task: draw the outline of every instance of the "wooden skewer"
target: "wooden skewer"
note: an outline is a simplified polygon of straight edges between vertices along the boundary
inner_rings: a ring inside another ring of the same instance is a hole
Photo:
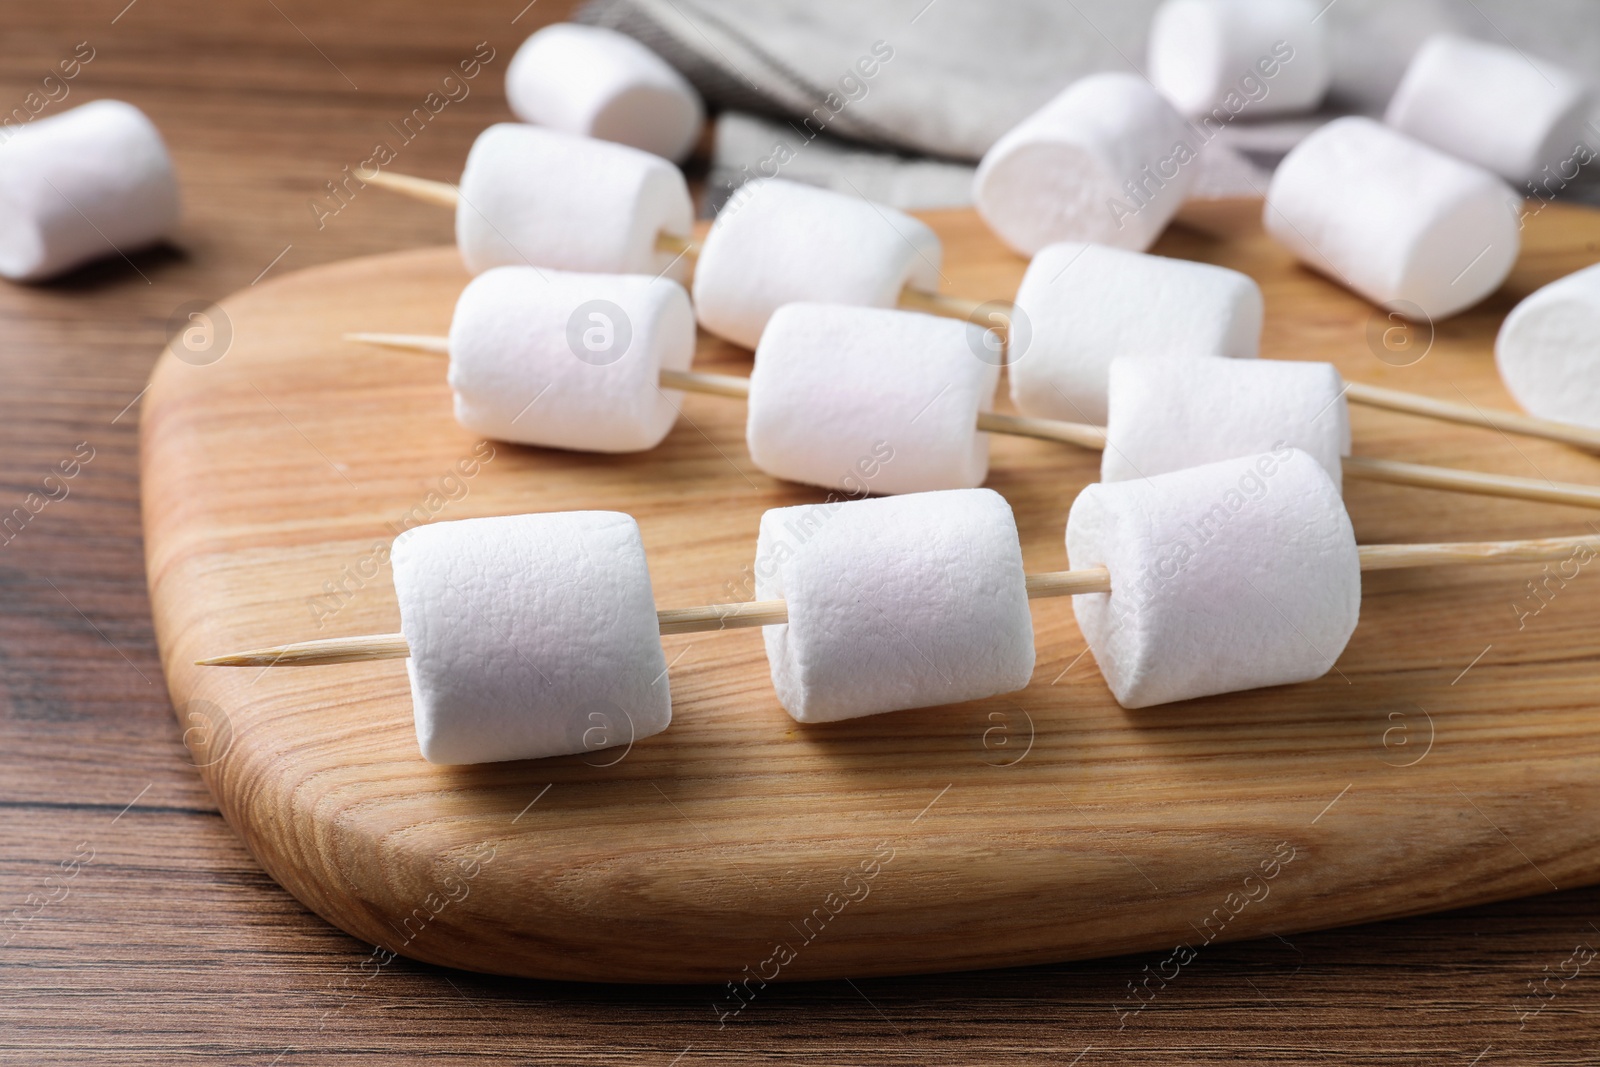
[[[1501,562],[1534,562],[1567,558],[1584,548],[1600,552],[1600,536],[1494,542],[1372,545],[1359,547],[1360,567],[1364,571],[1458,564],[1483,564]],[[241,667],[308,666],[408,658],[410,649],[403,634],[385,634],[300,642],[197,660],[196,665]],[[658,610],[658,624],[662,635],[702,632],[785,624],[788,619],[785,601],[772,600]],[[1027,575],[1026,586],[1029,599],[1111,592],[1109,571],[1100,567]]]

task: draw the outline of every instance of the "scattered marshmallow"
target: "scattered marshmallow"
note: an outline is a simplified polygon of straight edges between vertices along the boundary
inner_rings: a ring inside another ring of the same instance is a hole
[[[788,304],[775,312],[757,348],[749,388],[747,443],[753,462],[774,477],[843,490],[854,495],[903,493],[975,487],[987,477],[988,437],[975,429],[978,412],[990,410],[999,375],[999,365],[976,355],[982,348],[981,329],[965,322],[905,311],[816,304]]]
[[[1155,356],[1120,358],[1111,364],[1106,444],[1100,476],[1104,483],[1143,478],[1289,446],[1302,450],[1322,466],[1337,487],[1342,479],[1341,458],[1350,454],[1351,438],[1343,380],[1334,365],[1326,363]]]
[[[1181,205],[1193,178],[1197,150],[1190,127],[1165,98],[1140,77],[1122,73],[1100,73],[1081,79],[1000,138],[984,156],[974,177],[973,196],[978,212],[997,236],[1018,253],[1029,256],[1055,241],[1084,241],[1141,251],[1149,247]]]
[[[5,126],[0,144],[0,275],[21,282],[50,278],[97,259],[138,250],[172,235],[179,218],[179,195],[171,161],[158,129],[142,111],[119,100],[98,100],[19,127]]]
[[[709,332],[754,349],[774,310],[795,301],[891,308],[906,285],[936,291],[942,254],[939,239],[927,225],[895,209],[850,196],[780,179],[762,179],[745,184],[723,208],[702,245],[692,286],[699,323]]]
[[[1385,122],[1411,137],[1487,169],[1513,182],[1532,180],[1545,166],[1559,164],[1585,140],[1583,130],[1592,97],[1585,83],[1573,73],[1510,48],[1448,34],[1430,36],[1416,52],[1387,108]]]
[[[1600,427],[1600,264],[1596,264],[1542,287],[1520,302],[1504,321],[1496,342],[1496,361],[1503,383],[1525,410],[1540,417]]]
[[[1244,274],[1218,266],[1137,253],[1094,244],[1062,243],[1043,248],[1031,261],[1014,302],[1027,321],[1027,345],[1010,353],[1009,377],[1012,401],[1025,415],[1103,424],[1107,416],[1108,368],[1117,356],[1210,356],[1253,359],[1258,353],[1264,305],[1258,284]]]
[[[570,133],[629,145],[677,161],[686,157],[697,141],[705,115],[699,96],[679,72],[638,40],[608,28],[559,22],[536,32],[523,43],[512,59],[506,74],[506,97],[513,113],[526,122]]]
[[[658,236],[663,233],[685,238],[692,232],[693,208],[683,173],[662,158],[634,148],[522,124],[502,123],[489,127],[475,140],[462,175],[456,221],[457,243],[469,272],[478,273],[500,265],[522,265],[588,272],[659,274],[672,266],[676,255],[656,250]]]
[[[610,453],[648,450],[658,445],[675,423],[681,392],[659,388],[660,370],[687,370],[693,358],[695,336],[693,316],[686,292],[676,282],[639,275],[582,274],[522,267],[499,267],[479,275],[462,291],[451,325],[449,382],[454,392],[456,418],[465,428],[499,440],[548,447]]]
[[[430,524],[408,530],[395,540],[391,556],[403,631],[412,652],[408,661],[418,742],[424,758],[434,763],[465,764],[555,756],[632,743],[667,728],[671,715],[669,687],[648,569],[638,527],[630,516],[612,512],[570,512],[473,519]]]
[[[1318,20],[1319,6],[1307,0],[1166,0],[1156,11],[1150,28],[1148,60],[1151,82],[1185,115],[1197,119],[1221,108],[1229,121],[1240,113],[1255,117],[1314,111],[1327,91],[1331,78],[1327,41]]]
[[[1132,481],[1092,484],[1077,496],[1069,514],[1065,541],[1072,568],[1107,567],[1113,591],[1073,597],[1076,619],[1116,700],[1124,707],[1137,708],[1245,689],[1293,683],[1320,677],[1334,664],[1356,626],[1360,600],[1360,562],[1354,534],[1337,489],[1321,465],[1302,451],[1287,448]]]
[[[781,705],[798,722],[828,722],[911,708],[973,700],[1026,687],[1035,663],[1032,623],[1016,525],[1009,504],[992,490],[969,489],[772,509],[762,516],[755,565],[757,599],[786,599],[788,624],[765,627],[764,636],[773,682]]]
[[[1347,117],[1332,121],[1306,138],[1281,162],[1269,188],[1264,220],[1268,232],[1306,264],[1381,306],[1438,319],[1472,306],[1497,288],[1508,274],[1519,251],[1519,199],[1500,179],[1477,166],[1452,158],[1367,118]]]

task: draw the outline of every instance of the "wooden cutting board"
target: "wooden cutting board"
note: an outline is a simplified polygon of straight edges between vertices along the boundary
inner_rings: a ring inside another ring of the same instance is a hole
[[[398,630],[398,611],[381,548],[409,523],[579,507],[625,510],[639,519],[662,607],[744,598],[759,515],[768,508],[822,499],[821,491],[777,482],[754,468],[743,445],[741,403],[693,395],[668,441],[649,454],[611,457],[482,444],[455,424],[440,361],[342,343],[343,331],[444,332],[465,276],[452,249],[426,249],[336,264],[269,281],[228,298],[179,357],[163,354],[143,405],[143,508],[152,608],[179,726],[224,814],[272,877],[320,916],[386,951],[479,971],[592,981],[717,982],[716,1012],[733,1014],[769,981],[991,967],[1149,950],[1143,990],[1171,980],[1208,943],[1430,911],[1600,881],[1600,563],[1545,580],[1532,564],[1367,574],[1361,624],[1334,672],[1316,682],[1127,713],[1110,699],[1064,600],[1034,602],[1039,667],[1025,692],[972,703],[810,727],[791,722],[775,701],[757,631],[667,637],[675,722],[666,734],[585,756],[474,767],[430,766],[417,756],[402,662],[268,670],[193,667],[194,658],[278,642]],[[1334,360],[1350,379],[1507,407],[1490,355],[1497,323],[1522,295],[1600,257],[1600,214],[1549,206],[1528,220],[1521,263],[1501,293],[1425,338],[1293,263],[1263,237],[1250,208],[1169,233],[1154,251],[1224,264],[1254,275],[1266,293],[1265,357]],[[1362,542],[1526,537],[1594,531],[1598,515],[1576,510],[1352,482],[1347,503]],[[1595,483],[1600,459],[1564,447],[1355,408],[1356,453]],[[1064,568],[1063,524],[1074,493],[1096,477],[1098,456],[1034,440],[995,439],[990,483],[1015,506],[1030,571]],[[948,291],[1007,298],[1025,269],[967,212],[928,215],[946,241]],[[702,337],[697,366],[743,373],[749,354]]]

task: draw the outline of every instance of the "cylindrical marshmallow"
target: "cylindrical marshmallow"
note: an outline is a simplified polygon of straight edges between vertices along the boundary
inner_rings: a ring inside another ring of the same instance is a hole
[[[456,221],[457,244],[467,267],[473,274],[502,265],[527,265],[577,271],[660,274],[679,257],[657,249],[657,239],[664,233],[687,238],[692,228],[693,206],[681,171],[661,157],[631,147],[522,124],[502,123],[489,127],[475,140],[462,175]]]
[[[1306,264],[1381,306],[1438,319],[1472,306],[1497,288],[1511,270],[1519,249],[1519,200],[1508,186],[1489,172],[1441,153],[1367,118],[1349,117],[1334,120],[1304,139],[1281,163],[1270,185],[1263,221],[1270,234]]]
[[[977,414],[990,409],[998,381],[999,365],[977,355],[984,350],[981,329],[966,322],[905,311],[792,303],[776,311],[757,349],[749,389],[747,443],[753,461],[774,477],[843,490],[854,495],[903,493],[975,487],[985,479],[988,467],[988,438],[976,429]]]
[[[434,763],[463,764],[547,757],[628,744],[666,729],[671,715],[669,688],[648,570],[638,527],[630,516],[613,512],[569,512],[472,519],[430,524],[408,530],[394,541],[392,559],[402,630],[411,650],[408,661],[417,736],[423,757]]]
[[[1100,424],[1107,418],[1108,366],[1119,356],[1161,356],[1255,358],[1263,322],[1263,299],[1258,285],[1249,276],[1223,267],[1093,245],[1062,243],[1044,248],[1032,259],[1014,302],[1027,324],[1025,347],[1016,347],[1008,354],[1011,397],[1020,411],[1030,416]]]
[[[1579,149],[1592,96],[1580,77],[1514,49],[1443,33],[1426,40],[1414,55],[1386,110],[1385,122],[1409,136],[1519,183],[1536,177],[1545,166],[1558,164]]]
[[[973,196],[978,212],[996,235],[1018,253],[1029,256],[1054,241],[1083,241],[1142,251],[1156,239],[1179,208],[1193,179],[1196,147],[1190,127],[1165,98],[1140,77],[1122,73],[1098,73],[1079,80],[998,140],[983,157],[974,179]]]
[[[1336,486],[1342,482],[1341,458],[1350,453],[1351,437],[1342,377],[1329,363],[1155,356],[1119,358],[1110,367],[1109,408],[1101,476],[1104,483],[1144,478],[1224,460],[1292,447],[1302,450],[1321,465]]]
[[[679,73],[640,41],[608,28],[558,22],[535,32],[519,47],[507,70],[505,91],[510,110],[526,122],[574,134],[626,144],[676,161],[685,158],[695,143],[705,117],[699,95]]]
[[[1255,117],[1311,111],[1319,105],[1331,80],[1327,43],[1318,20],[1319,7],[1308,0],[1165,0],[1155,13],[1150,29],[1148,60],[1151,81],[1183,114],[1203,122],[1209,114],[1224,125],[1240,115]]]
[[[936,290],[942,252],[938,238],[926,224],[894,209],[851,196],[780,179],[747,182],[722,209],[703,243],[692,283],[698,321],[708,332],[753,349],[773,312],[785,304],[801,301],[890,308],[907,285],[926,290]]]
[[[1600,264],[1596,264],[1542,287],[1519,303],[1505,319],[1496,342],[1496,361],[1503,383],[1525,410],[1540,417],[1600,427]]]
[[[1107,567],[1112,592],[1073,597],[1076,619],[1116,700],[1124,707],[1137,708],[1238,690],[1293,683],[1320,677],[1333,665],[1353,632],[1359,614],[1361,565],[1353,531],[1338,490],[1321,465],[1301,451],[1288,448],[1143,479],[1089,485],[1076,499],[1069,514],[1065,541],[1072,568]]]
[[[774,686],[783,709],[800,722],[835,721],[897,710],[973,700],[1026,687],[1035,663],[1032,625],[1018,535],[1010,505],[992,490],[971,489],[772,509],[762,515],[755,566],[757,599],[785,599],[789,622],[765,628],[764,637]]]
[[[681,393],[658,386],[661,370],[688,370],[694,351],[694,321],[686,292],[676,282],[639,275],[582,274],[522,267],[500,267],[475,277],[459,298],[451,325],[449,377],[458,421],[469,430],[503,441],[565,449],[612,453],[648,450],[659,444],[674,424]]]
[[[21,281],[43,280],[97,259],[132,252],[170,236],[178,223],[179,195],[171,161],[158,129],[138,108],[118,100],[100,100],[25,125],[0,127],[0,276]]]

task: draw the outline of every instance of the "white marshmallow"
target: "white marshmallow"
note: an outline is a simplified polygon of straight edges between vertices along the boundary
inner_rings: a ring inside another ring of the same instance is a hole
[[[763,470],[776,477],[863,494],[890,494],[973,487],[983,482],[988,470],[988,438],[975,428],[978,412],[990,410],[999,375],[999,365],[977,357],[982,348],[982,330],[966,322],[905,311],[792,303],[777,310],[760,341],[750,380],[746,441],[753,461]]]
[[[611,512],[571,512],[474,519],[430,524],[408,530],[393,542],[392,560],[403,631],[411,650],[408,662],[417,735],[423,758],[435,763],[464,764],[556,756],[627,744],[665,730],[671,717],[669,686],[647,565],[637,525],[629,515]]]
[[[1225,124],[1241,114],[1251,118],[1314,111],[1326,92],[1331,79],[1327,42],[1317,18],[1320,6],[1305,0],[1165,0],[1155,12],[1149,33],[1148,64],[1151,81],[1184,115],[1198,119],[1219,110],[1218,121]],[[1230,97],[1240,106],[1227,108]]]
[[[1358,620],[1360,596],[1359,554],[1338,490],[1322,467],[1302,451],[1286,449],[1137,480],[1089,485],[1076,499],[1069,514],[1065,541],[1072,568],[1107,567],[1113,591],[1073,597],[1077,621],[1117,701],[1126,708],[1137,708],[1231,691],[1305,681],[1324,675],[1342,652]]]
[[[997,236],[1018,253],[1030,256],[1049,243],[1068,240],[1085,241],[1140,251],[1152,244],[1181,205],[1194,176],[1195,148],[1190,127],[1165,99],[1141,77],[1122,73],[1101,73],[1082,78],[1000,138],[984,156],[974,177],[973,196],[978,212]]]
[[[676,256],[656,249],[658,235],[665,233],[687,238],[692,228],[693,208],[682,172],[662,158],[634,148],[522,124],[502,123],[489,127],[475,140],[462,175],[456,221],[457,243],[469,272],[477,273],[501,265],[528,265],[578,271],[657,274],[667,269]]]
[[[1329,363],[1172,357],[1121,358],[1111,363],[1106,445],[1100,476],[1104,483],[1148,477],[1219,461],[1281,449],[1286,445],[1306,452],[1323,467],[1337,487],[1342,479],[1341,457],[1350,453],[1351,437],[1342,377]]]
[[[658,387],[661,369],[687,370],[694,355],[695,330],[687,294],[676,282],[637,275],[582,274],[522,267],[499,267],[475,277],[459,298],[451,325],[449,382],[454,392],[456,418],[465,428],[499,440],[549,447],[611,453],[648,450],[660,443],[675,422],[682,393]]]
[[[799,722],[823,722],[981,698],[1025,687],[1035,662],[1032,625],[1018,535],[1010,506],[992,490],[970,489],[773,509],[762,516],[755,566],[757,599],[786,599],[788,623],[765,628],[764,635],[773,682],[781,705]]]
[[[101,99],[19,127],[5,126],[0,133],[0,275],[19,282],[46,279],[97,259],[133,252],[170,236],[178,224],[179,198],[172,164],[159,131],[144,113],[128,103]]]
[[[1217,266],[1120,250],[1100,245],[1061,243],[1044,248],[1032,259],[1014,302],[1027,321],[1028,341],[1008,354],[1012,402],[1026,415],[1102,424],[1107,416],[1108,367],[1119,356],[1257,357],[1263,318],[1263,299],[1258,285],[1245,274]]]
[[[1519,249],[1519,200],[1508,186],[1487,171],[1445,155],[1367,118],[1348,117],[1335,120],[1305,138],[1281,163],[1270,185],[1263,219],[1270,234],[1308,265],[1377,304],[1405,312],[1410,304],[1432,319],[1442,318],[1473,305],[1497,288],[1511,270]]]
[[[1540,417],[1600,427],[1600,263],[1547,284],[1520,302],[1505,319],[1496,341],[1496,361],[1503,383],[1525,410]]]
[[[533,33],[518,49],[507,70],[505,91],[510,110],[526,122],[570,133],[626,144],[675,161],[683,159],[695,145],[705,116],[699,96],[681,74],[636,39],[607,28],[558,22]]]
[[[1561,163],[1582,140],[1590,94],[1582,80],[1566,70],[1509,48],[1448,34],[1430,36],[1415,53],[1388,106],[1384,121],[1407,135],[1519,183],[1534,178],[1544,166]]]
[[[693,281],[694,303],[702,328],[745,347],[755,348],[772,313],[782,305],[800,301],[888,308],[895,306],[901,290],[909,284],[924,290],[936,290],[942,251],[937,235],[925,224],[895,209],[850,196],[781,179],[747,182],[723,208],[703,243]]]

